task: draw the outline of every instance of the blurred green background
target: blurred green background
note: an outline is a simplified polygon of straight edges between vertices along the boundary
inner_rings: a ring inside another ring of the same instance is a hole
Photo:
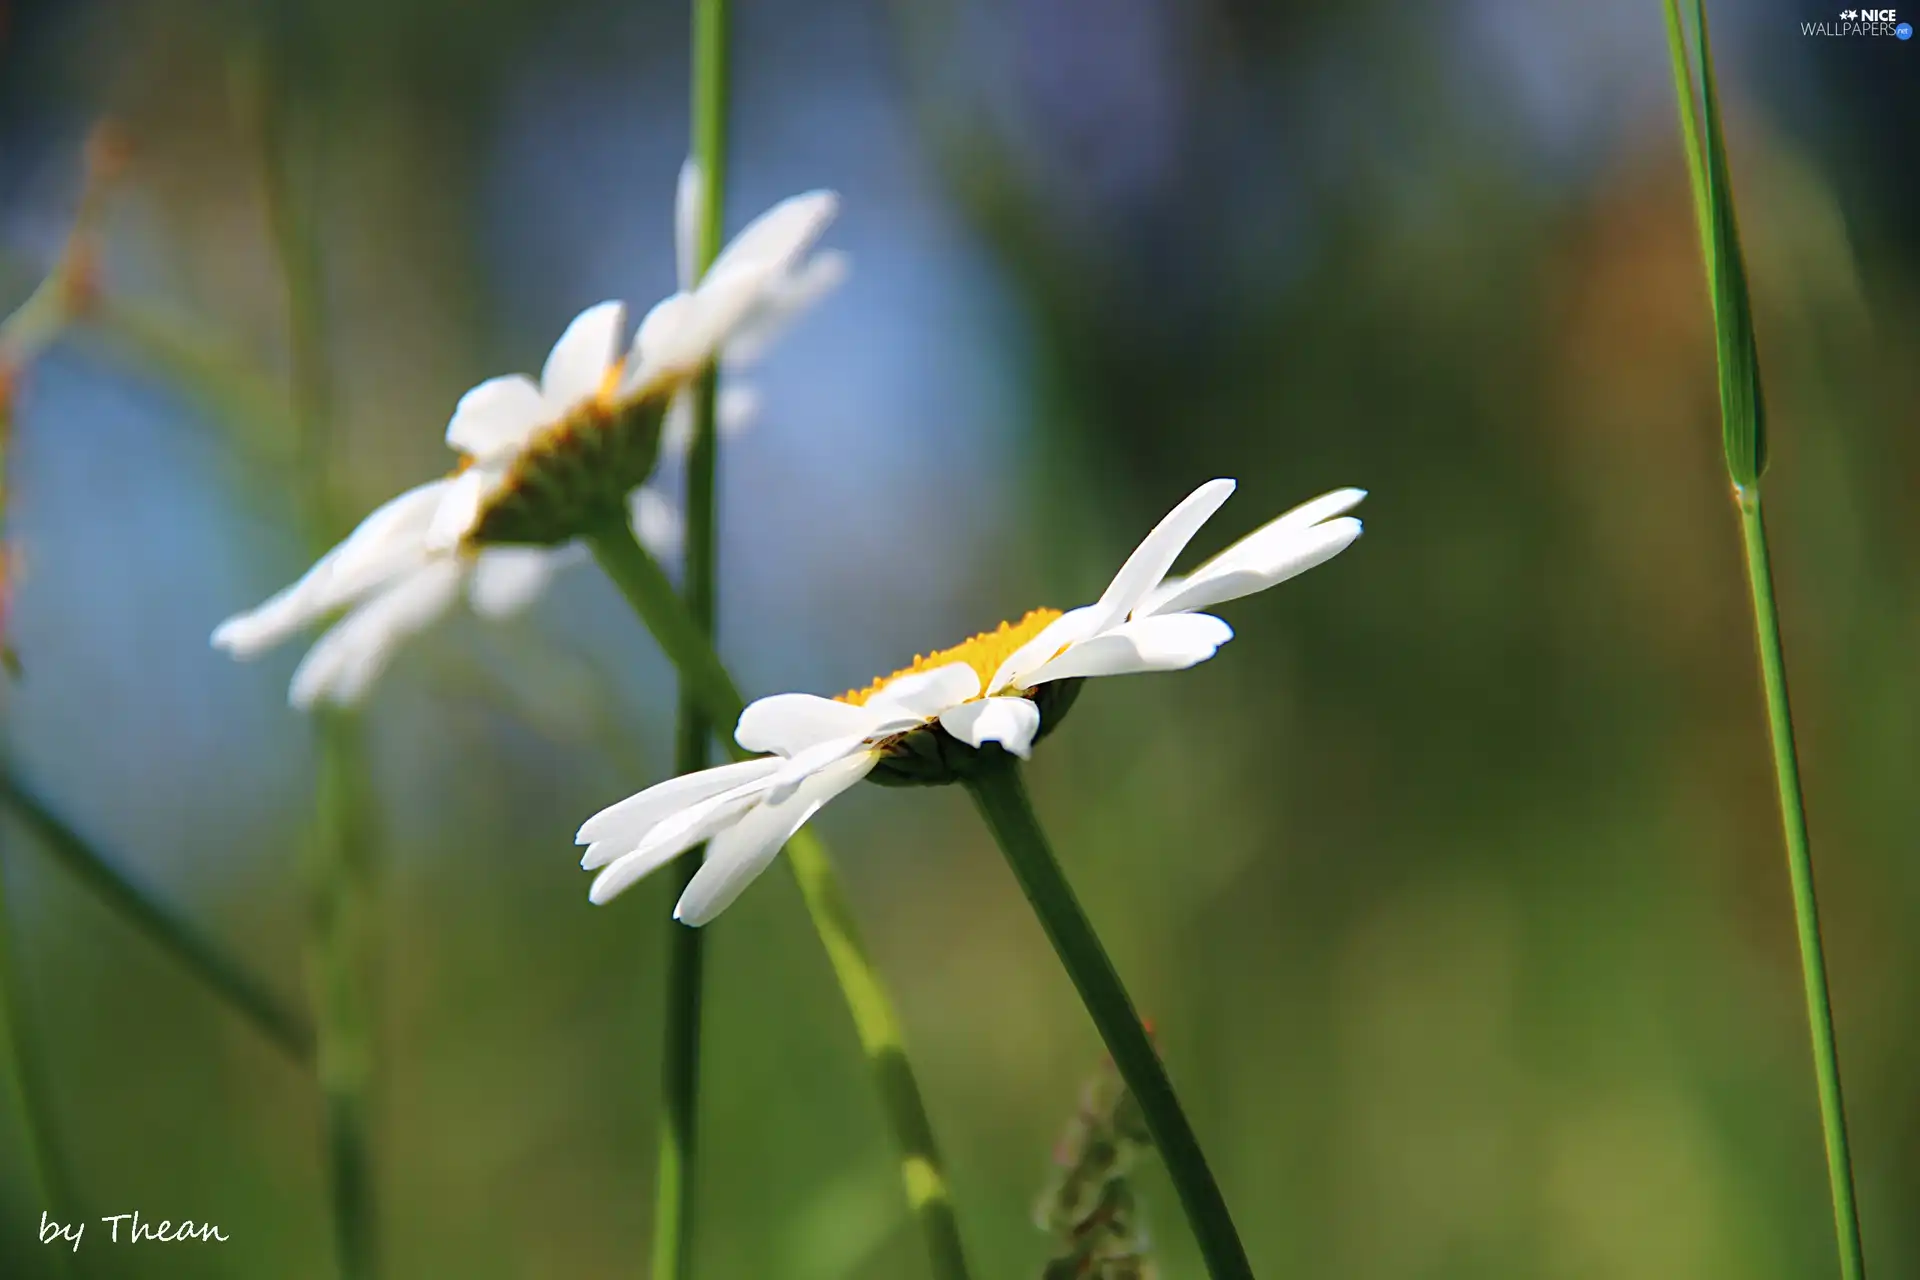
[[[1657,4],[1452,0],[1412,6],[1153,0],[739,3],[731,226],[793,190],[836,187],[855,274],[756,374],[767,412],[723,458],[722,644],[750,692],[843,689],[1030,607],[1090,600],[1153,519],[1208,476],[1241,479],[1201,552],[1332,486],[1368,486],[1367,537],[1328,567],[1225,611],[1240,637],[1203,669],[1091,688],[1032,770],[1041,815],[1160,1041],[1263,1276],[1804,1278],[1834,1271],[1825,1173],[1739,549],[1718,444],[1710,336]],[[346,513],[447,468],[441,432],[457,395],[490,373],[536,367],[568,317],[606,296],[644,306],[672,287],[671,194],[688,127],[685,6],[600,0],[0,3],[0,311],[51,266],[74,208],[87,129],[117,119],[133,157],[100,225],[104,301],[20,385],[7,517],[19,584],[8,625],[26,672],[0,696],[15,765],[81,829],[300,1000],[300,859],[313,820],[311,732],[283,695],[301,646],[240,666],[207,647],[212,625],[293,578],[315,552],[287,465],[285,311],[245,109],[247,51],[268,48],[300,204],[320,239]],[[667,666],[603,580],[584,567],[513,627],[455,617],[403,653],[368,706],[380,866],[379,1189],[392,1276],[638,1275],[646,1259],[667,886],[591,909],[570,836],[583,817],[665,773],[674,696]],[[1714,10],[1774,435],[1772,523],[1870,1262],[1879,1277],[1920,1274],[1920,944],[1917,420],[1916,45],[1800,36],[1827,9],[1772,2]],[[220,1223],[227,1245],[83,1245],[86,1276],[329,1276],[313,1085],[73,883],[11,819],[0,828],[15,939],[75,1218],[126,1212]],[[1036,1275],[1047,1245],[1027,1216],[1099,1041],[963,795],[861,787],[821,819],[901,1007],[981,1278]],[[774,873],[712,928],[699,1248],[704,1276],[891,1279],[925,1274],[850,1023],[788,877]],[[12,1116],[0,1113],[0,1275],[52,1275]],[[1144,1181],[1169,1278],[1200,1271],[1158,1171]]]

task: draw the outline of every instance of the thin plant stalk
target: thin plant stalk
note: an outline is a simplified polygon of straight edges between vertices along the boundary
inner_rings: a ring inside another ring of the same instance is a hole
[[[10,1085],[11,1103],[17,1119],[31,1189],[42,1211],[56,1215],[66,1208],[68,1197],[56,1194],[57,1173],[50,1144],[50,1126],[46,1115],[47,1093],[38,1064],[26,1042],[24,993],[12,948],[11,923],[3,865],[0,865],[0,1068]],[[72,1266],[64,1240],[54,1242],[60,1274],[71,1274]]]
[[[1703,0],[1693,0],[1699,95],[1677,0],[1665,0],[1666,20],[1683,141],[1714,322],[1724,448],[1739,518],[1792,893],[1840,1266],[1844,1280],[1864,1280],[1866,1274],[1807,823],[1795,744],[1779,618],[1761,498],[1761,483],[1767,464],[1764,404],[1746,270],[1739,236]]]
[[[805,827],[785,845],[785,855],[850,1012],[900,1158],[905,1189],[937,1280],[967,1280],[969,1273],[950,1189],[892,999],[856,928],[852,912],[823,840]],[[587,538],[598,562],[621,591],[716,725],[736,723],[745,705],[738,688],[660,566],[637,541],[626,523],[617,519]],[[729,750],[738,759],[748,755],[730,743]]]
[[[307,967],[316,1023],[318,1076],[323,1100],[324,1141],[338,1271],[344,1280],[368,1280],[378,1273],[371,1093],[373,1062],[371,995],[375,911],[370,818],[360,726],[352,712],[331,709],[314,716],[316,817],[307,858],[308,912]],[[260,50],[252,67],[254,122],[262,159],[263,195],[268,230],[286,291],[291,381],[290,403],[298,471],[306,485],[305,510],[315,544],[330,544],[339,528],[332,479],[332,407],[323,283],[313,211],[297,196],[284,79],[288,60],[281,49]]]
[[[693,1273],[692,1229],[696,1187],[701,1021],[705,936],[700,930],[670,926],[661,1089],[663,1118],[657,1166],[651,1275],[657,1280],[690,1280]],[[692,150],[702,188],[694,257],[695,272],[704,273],[718,254],[723,223],[729,113],[728,71],[730,14],[728,0],[692,0]],[[717,372],[711,365],[693,386],[692,429],[686,476],[685,590],[688,613],[710,643],[716,627],[717,540],[715,407]],[[675,773],[693,773],[707,766],[713,725],[696,693],[683,687],[679,697],[675,753]],[[704,846],[681,859],[670,875],[675,896],[684,890],[704,859]]]
[[[102,902],[179,962],[196,979],[299,1065],[312,1063],[314,1036],[303,1020],[249,972],[188,921],[125,876],[108,857],[95,848],[13,773],[11,767],[0,761],[0,800],[37,836],[45,848]]]
[[[1119,976],[1057,862],[1027,794],[1017,760],[1003,754],[998,760],[986,761],[967,781],[968,790],[1047,934],[1130,1091],[1136,1099],[1195,1236],[1209,1274],[1216,1280],[1251,1280],[1251,1266],[1222,1195],[1158,1055]]]
[[[309,930],[307,967],[318,1029],[317,1071],[323,1102],[324,1143],[338,1267],[343,1280],[367,1280],[379,1273],[371,1090],[374,1058],[370,988],[374,922],[372,846],[359,723],[351,712],[329,708],[316,714],[315,729],[317,754],[316,821],[308,856]]]
[[[1738,502],[1767,707],[1769,729],[1787,854],[1842,1275],[1847,1280],[1864,1280],[1865,1270],[1839,1070],[1837,1047],[1814,883],[1810,846],[1786,680],[1785,660],[1774,594],[1770,556],[1759,493],[1743,490]]]

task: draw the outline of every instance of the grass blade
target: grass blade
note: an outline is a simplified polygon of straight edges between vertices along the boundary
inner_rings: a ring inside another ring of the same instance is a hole
[[[1845,1280],[1864,1280],[1865,1270],[1825,959],[1815,891],[1810,844],[1787,685],[1786,667],[1760,490],[1768,459],[1764,406],[1747,273],[1739,237],[1722,118],[1712,64],[1709,28],[1703,0],[1694,0],[1699,100],[1694,99],[1694,76],[1676,0],[1665,0],[1674,78],[1714,321],[1724,448],[1740,520],[1794,908],[1841,1272]]]

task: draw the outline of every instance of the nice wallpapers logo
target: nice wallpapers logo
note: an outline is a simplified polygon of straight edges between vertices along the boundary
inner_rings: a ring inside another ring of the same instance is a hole
[[[1801,22],[1802,35],[1829,37],[1856,36],[1891,36],[1905,42],[1912,37],[1913,29],[1910,23],[1898,20],[1895,9],[1844,9],[1839,12],[1838,22]]]

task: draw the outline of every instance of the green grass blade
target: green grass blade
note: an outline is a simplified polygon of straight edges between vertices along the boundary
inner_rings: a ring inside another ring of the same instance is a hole
[[[1663,0],[1671,64],[1681,133],[1696,221],[1710,288],[1713,275],[1714,250],[1708,176],[1702,144],[1698,94],[1691,68],[1686,31],[1677,0]]]
[[[656,1280],[692,1280],[693,1264],[705,932],[668,924],[665,1014],[662,1030],[661,1128],[656,1177],[651,1275]],[[703,275],[719,252],[723,222],[729,114],[729,0],[694,0],[692,18],[692,153],[700,169],[702,212],[693,249],[696,270]],[[715,629],[717,589],[716,437],[715,422],[717,371],[710,364],[693,389],[693,421],[686,476],[685,592],[688,610],[710,648]],[[682,682],[677,713],[674,772],[694,773],[707,765],[713,725],[698,694]],[[670,871],[675,895],[684,891],[704,860],[704,847],[686,853]]]
[[[1714,319],[1724,448],[1739,512],[1792,893],[1841,1273],[1846,1280],[1864,1280],[1865,1269],[1823,944],[1816,899],[1809,835],[1792,723],[1784,655],[1759,485],[1768,461],[1764,408],[1747,273],[1741,248],[1703,0],[1694,0],[1699,101],[1695,103],[1685,36],[1675,0],[1666,0],[1668,33],[1677,94]]]
[[[171,955],[208,990],[219,997],[296,1062],[307,1065],[313,1058],[313,1035],[302,1019],[192,924],[130,880],[111,859],[99,852],[14,773],[9,763],[0,760],[0,800],[96,898]]]
[[[336,1270],[342,1280],[372,1280],[380,1271],[373,1106],[375,975],[379,913],[372,833],[374,818],[362,729],[353,713],[338,711],[315,715],[315,822],[306,860],[308,911],[306,955],[317,1042],[316,1065],[323,1100],[324,1152],[334,1232]],[[313,161],[324,152],[313,133],[322,117],[299,109],[291,89],[294,45],[301,35],[290,25],[264,30],[237,64],[261,168],[261,194],[268,238],[285,294],[290,383],[288,405],[307,524],[316,555],[341,534],[333,365]]]
[[[1765,416],[1747,273],[1738,230],[1722,120],[1712,63],[1709,28],[1703,0],[1694,1],[1707,200],[1706,214],[1711,246],[1707,267],[1714,314],[1725,456],[1734,484],[1742,489],[1756,487],[1767,466]]]

